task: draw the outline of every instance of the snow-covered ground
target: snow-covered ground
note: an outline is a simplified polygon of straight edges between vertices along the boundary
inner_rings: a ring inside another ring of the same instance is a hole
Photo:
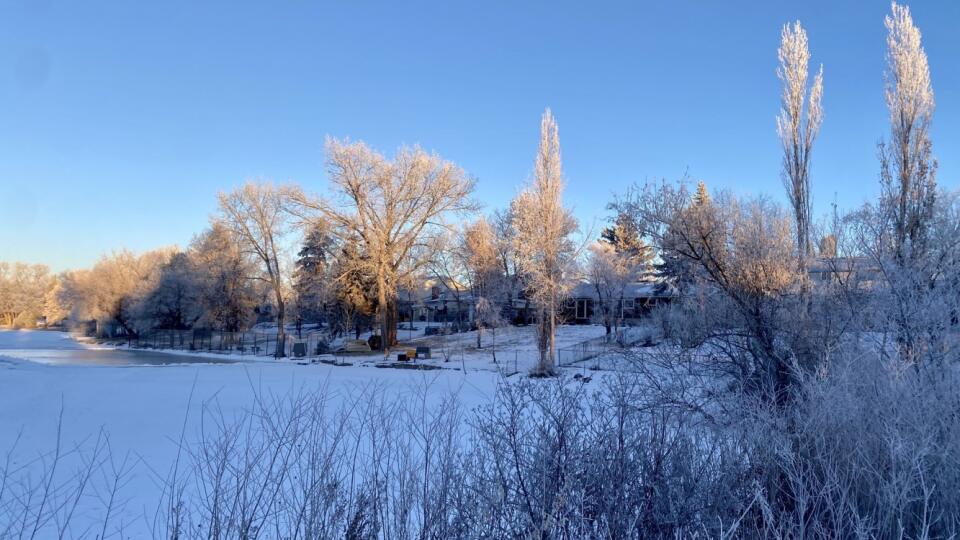
[[[488,349],[475,350],[475,333],[419,338],[437,351],[430,363],[446,369],[426,371],[375,368],[379,355],[351,358],[352,366],[333,366],[321,363],[303,365],[292,360],[252,359],[248,356],[241,361],[219,355],[212,355],[227,363],[213,364],[209,355],[167,355],[158,352],[97,350],[57,332],[0,331],[0,467],[7,452],[10,460],[7,470],[18,474],[42,469],[57,442],[59,422],[61,448],[91,447],[100,431],[109,435],[112,456],[128,456],[132,465],[123,492],[128,499],[121,520],[136,531],[156,509],[160,479],[170,468],[176,456],[180,434],[197,438],[205,411],[215,408],[230,416],[251,408],[256,394],[284,395],[304,390],[323,389],[332,397],[357,395],[374,384],[398,399],[414,395],[418,388],[427,387],[430,395],[440,398],[453,394],[466,410],[490,402],[504,376]],[[499,362],[517,363],[517,370],[524,372],[536,360],[532,327],[499,329],[496,336]],[[557,340],[560,347],[603,334],[602,326],[562,327]],[[136,355],[159,356],[170,361],[139,363]],[[447,363],[439,349],[452,346],[458,353]],[[96,361],[107,356],[117,361]],[[115,352],[133,356],[116,358]]]
[[[472,371],[498,371],[505,374],[524,373],[533,368],[538,358],[535,326],[511,326],[500,328],[495,331],[484,330],[481,336],[481,347],[477,348],[477,331],[440,335],[424,335],[425,324],[419,322],[412,330],[402,329],[398,331],[399,345],[393,348],[387,360],[394,363],[397,354],[411,348],[425,346],[431,349],[432,359],[419,359],[414,363],[445,368]],[[322,360],[368,366],[384,363],[384,357],[382,352],[371,352],[367,354],[329,355],[299,359],[291,358],[276,360],[270,356],[254,356],[249,354],[217,352],[190,352],[182,350],[162,349],[151,350],[177,354],[191,358],[195,361],[221,361],[281,363],[309,362]],[[562,325],[557,328],[556,347],[561,349],[605,334],[605,328],[599,325]],[[120,341],[113,348],[125,351],[125,342]],[[106,360],[102,357],[96,357],[94,363],[101,364]],[[50,362],[48,358],[37,358],[35,353],[34,360]],[[333,345],[340,346],[343,340],[336,340]],[[367,338],[370,334],[363,334],[360,338]]]

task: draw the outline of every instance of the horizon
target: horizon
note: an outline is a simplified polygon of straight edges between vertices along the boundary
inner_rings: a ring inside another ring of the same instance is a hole
[[[786,200],[780,174],[781,151],[774,127],[780,103],[776,53],[782,25],[800,19],[810,36],[811,70],[824,67],[824,123],[813,151],[811,178],[815,218],[827,215],[835,199],[840,210],[851,210],[879,195],[876,143],[890,134],[883,90],[886,0],[867,3],[772,5],[737,9],[686,2],[664,6],[605,5],[585,14],[568,5],[483,6],[303,5],[283,10],[221,3],[185,8],[187,4],[135,5],[107,2],[77,6],[48,1],[16,2],[0,7],[0,117],[0,142],[6,157],[0,161],[0,212],[9,224],[0,231],[1,259],[47,264],[55,271],[91,266],[101,255],[124,248],[137,252],[173,245],[185,247],[216,209],[216,193],[257,178],[297,183],[314,192],[326,192],[323,144],[326,136],[362,140],[389,156],[403,144],[416,144],[459,165],[478,180],[474,197],[485,203],[484,214],[507,205],[532,172],[541,112],[549,106],[557,117],[567,186],[564,198],[585,228],[598,233],[612,195],[647,179],[702,179],[710,189]],[[929,58],[937,106],[932,127],[933,153],[939,159],[938,184],[956,190],[960,148],[960,66],[951,59],[960,49],[954,22],[960,20],[960,3],[908,2]]]

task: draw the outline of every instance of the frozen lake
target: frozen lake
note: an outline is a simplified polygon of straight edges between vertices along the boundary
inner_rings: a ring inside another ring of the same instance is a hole
[[[451,397],[467,410],[490,402],[501,379],[496,371],[470,369],[467,373],[453,369],[426,371],[383,369],[362,365],[336,367],[323,364],[299,365],[291,361],[232,361],[214,364],[214,359],[144,351],[92,349],[60,332],[36,332],[0,331],[0,468],[5,461],[17,481],[38,481],[51,460],[50,452],[59,445],[70,453],[57,471],[65,482],[103,434],[108,438],[113,458],[126,461],[128,469],[123,488],[123,509],[118,511],[113,525],[123,525],[124,538],[151,537],[150,520],[157,510],[161,483],[178,456],[179,440],[195,441],[219,422],[242,418],[257,407],[258,398],[279,399],[305,392],[320,392],[327,398],[332,412],[368,395],[419,403],[424,399],[433,404]],[[83,502],[92,517],[101,502],[92,495]],[[77,513],[77,527],[87,527],[87,513]],[[50,537],[49,529],[37,537]]]
[[[141,350],[118,350],[89,347],[72,339],[68,333],[49,331],[24,331],[0,330],[0,357],[5,356],[44,364],[61,365],[144,366],[198,363],[227,363],[231,361],[220,359]]]

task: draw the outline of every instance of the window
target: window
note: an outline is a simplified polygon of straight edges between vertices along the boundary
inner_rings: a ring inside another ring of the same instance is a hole
[[[575,313],[577,319],[588,319],[588,300],[584,299],[580,299],[576,301],[576,315]]]
[[[635,308],[635,298],[625,298],[621,300],[621,317],[624,318],[631,317]]]

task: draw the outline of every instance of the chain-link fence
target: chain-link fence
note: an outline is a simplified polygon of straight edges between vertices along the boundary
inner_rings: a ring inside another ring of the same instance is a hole
[[[605,354],[621,350],[651,338],[649,329],[642,327],[624,327],[611,334],[586,340],[576,344],[558,349],[558,364],[563,367],[579,364],[592,359],[598,359]],[[600,367],[598,362],[596,367]]]
[[[267,331],[228,332],[198,329],[194,330],[157,330],[125,338],[125,344],[132,348],[214,353],[244,356],[276,357],[278,343],[276,333]],[[431,343],[432,362],[455,365],[466,362],[465,366],[477,367],[478,354],[488,358],[498,371],[507,376],[533,368],[539,352],[533,348],[489,347],[477,350],[471,343],[458,341]],[[641,327],[626,327],[609,336],[602,336],[557,349],[557,364],[562,367],[575,366],[597,368],[603,356],[649,339],[649,330]],[[286,335],[284,345],[285,357],[313,359],[330,353],[333,363],[349,362],[349,358],[359,353],[332,352],[328,334],[314,330],[299,335],[295,332]],[[390,353],[390,361],[396,352],[405,352],[402,345]],[[588,366],[588,360],[595,360],[598,365]],[[360,356],[369,356],[377,353],[372,351]]]
[[[276,332],[226,332],[210,330],[157,330],[126,338],[126,343],[130,348],[175,350],[259,356],[277,356],[278,341]],[[285,355],[296,357],[317,356],[328,352],[326,335],[320,332],[308,332],[299,336],[295,333],[286,335],[284,342]]]

